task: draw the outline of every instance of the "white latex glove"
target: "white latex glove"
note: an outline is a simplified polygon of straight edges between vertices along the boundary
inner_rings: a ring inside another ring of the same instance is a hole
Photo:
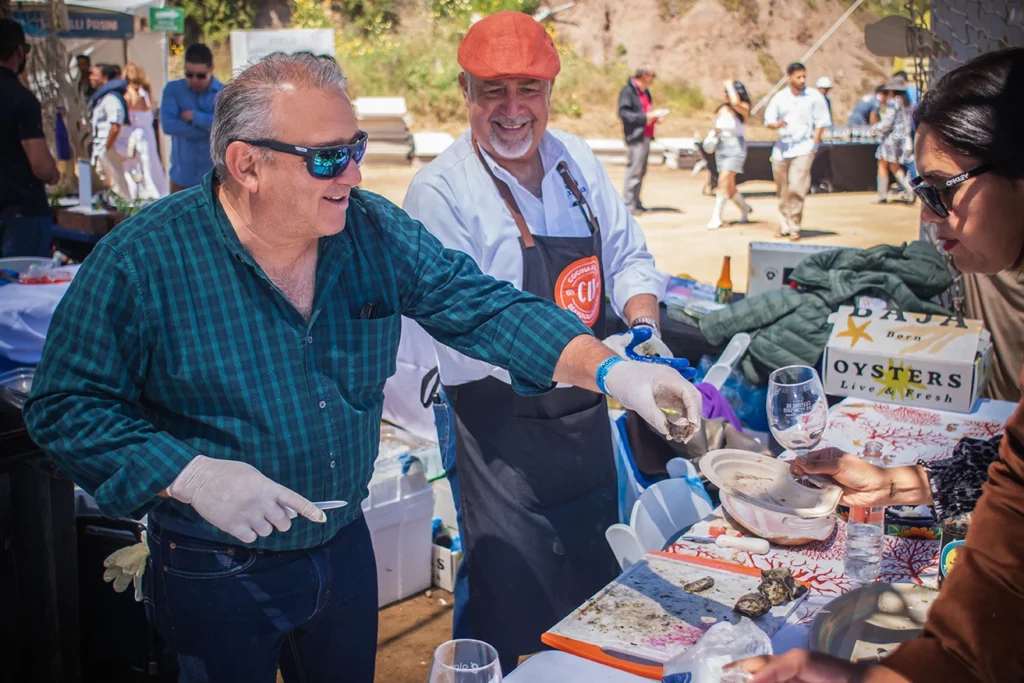
[[[702,396],[698,390],[675,370],[664,365],[627,360],[613,365],[605,378],[605,387],[610,395],[619,401],[625,408],[633,410],[669,440],[687,442],[694,435],[701,425]]]
[[[115,551],[104,560],[104,571],[103,578],[106,583],[113,583],[113,589],[119,593],[124,592],[130,583],[134,583],[134,597],[137,602],[143,601],[142,584],[142,578],[145,571],[150,553],[148,548],[146,531],[142,531],[141,542]]]
[[[674,358],[673,353],[654,332],[650,339],[637,345],[634,350],[637,354],[650,357]],[[613,335],[603,340],[603,343],[621,357],[626,358],[625,348],[633,341],[634,328],[620,334]]]
[[[182,471],[167,490],[171,497],[192,506],[207,522],[246,543],[253,543],[258,536],[268,537],[275,528],[283,532],[289,530],[296,513],[314,522],[324,523],[326,515],[310,501],[291,490],[272,481],[249,464],[197,455]]]

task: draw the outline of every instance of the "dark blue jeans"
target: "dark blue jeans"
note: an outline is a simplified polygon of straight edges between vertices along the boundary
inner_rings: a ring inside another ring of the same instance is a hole
[[[452,406],[443,389],[439,389],[438,396],[433,405],[435,420],[443,466],[452,491],[458,526],[462,528],[462,512],[456,465],[455,418]],[[453,621],[453,639],[471,638],[468,607],[469,595],[468,568],[465,560],[466,554],[463,548],[463,560],[457,571],[454,592]]]
[[[373,683],[377,632],[377,576],[371,540],[365,521],[361,516],[322,546],[306,550],[282,552],[259,551],[243,546],[212,542],[173,532],[150,522],[148,541],[151,552],[151,565],[145,576],[147,611],[167,645],[176,652],[180,670],[178,683],[274,683],[279,665],[286,683]]]
[[[51,217],[30,217],[20,216],[9,218],[0,218],[0,256],[5,258],[12,257],[51,257],[51,242],[52,222]]]

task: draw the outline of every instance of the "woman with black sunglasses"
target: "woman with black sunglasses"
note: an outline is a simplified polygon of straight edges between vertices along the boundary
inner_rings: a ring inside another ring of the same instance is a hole
[[[923,635],[907,642],[880,663],[852,663],[798,649],[779,656],[747,659],[738,666],[756,674],[752,683],[920,683],[936,681],[988,682],[1024,681],[1024,650],[1017,641],[1024,607],[1024,399],[1010,419],[974,511],[966,543],[930,612]],[[915,157],[922,177],[915,181],[915,192],[923,200],[923,221],[934,223],[941,243],[961,272],[978,275],[1005,275],[1019,282],[1024,258],[1024,126],[1020,125],[1024,102],[1024,48],[985,54],[949,73],[924,98],[915,117],[918,127]],[[828,474],[844,488],[844,501],[858,505],[926,504],[963,509],[971,507],[964,497],[987,477],[984,468],[962,466],[960,471],[930,478],[922,467],[879,469],[831,449],[814,453],[794,467],[794,472]],[[1006,322],[985,315],[986,325],[992,327]],[[1021,353],[1013,360],[1022,384]],[[1010,317],[1024,318],[1019,310]]]

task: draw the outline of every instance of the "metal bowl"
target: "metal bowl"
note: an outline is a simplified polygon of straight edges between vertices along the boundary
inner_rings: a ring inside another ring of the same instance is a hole
[[[8,372],[0,374],[0,400],[20,410],[22,409],[29,396],[34,376],[34,370],[29,368],[19,368]]]

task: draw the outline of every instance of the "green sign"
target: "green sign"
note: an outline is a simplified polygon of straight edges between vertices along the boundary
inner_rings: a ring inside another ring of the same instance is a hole
[[[149,31],[155,32],[184,33],[184,12],[182,8],[168,7],[162,8],[152,7],[149,10]]]

